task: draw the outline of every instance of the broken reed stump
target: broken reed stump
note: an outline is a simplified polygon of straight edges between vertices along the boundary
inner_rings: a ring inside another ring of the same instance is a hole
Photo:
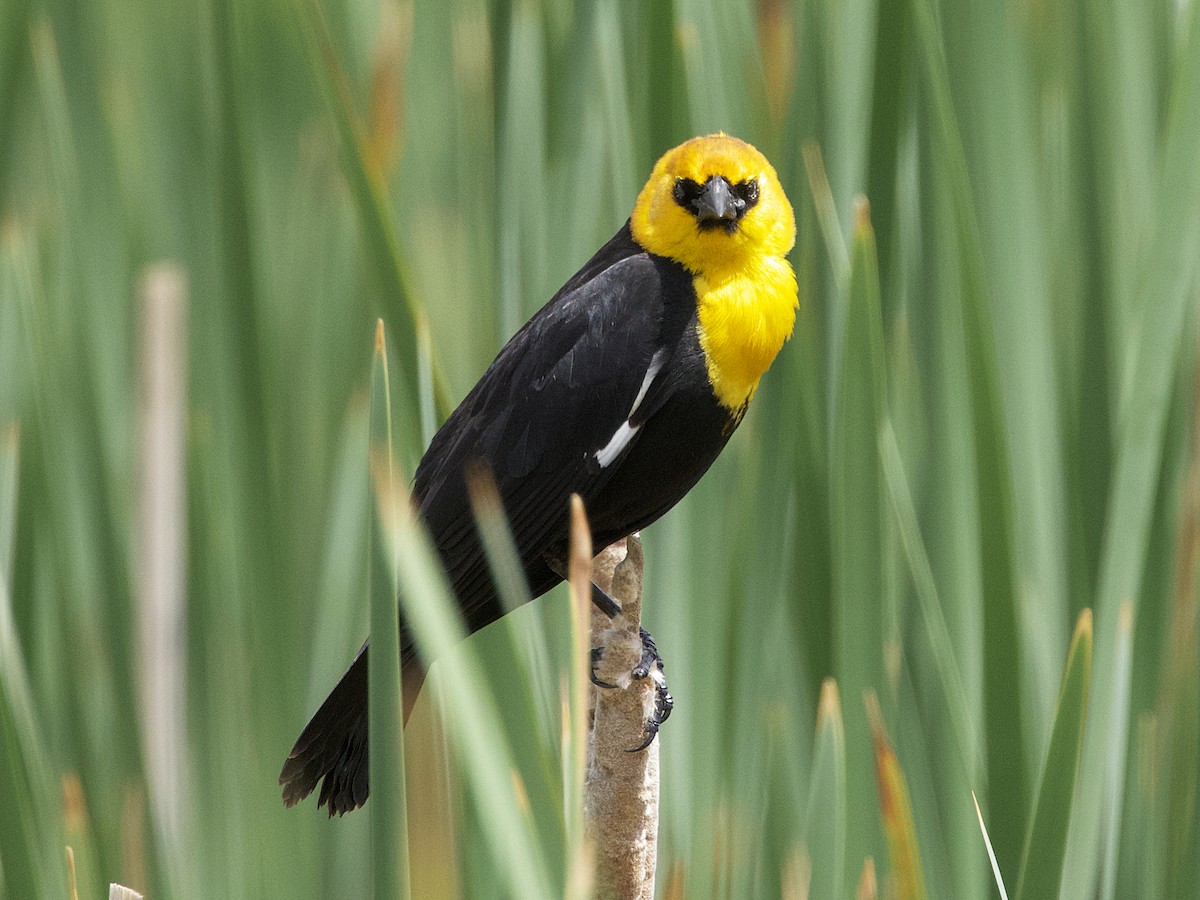
[[[644,740],[645,724],[655,705],[655,686],[652,677],[634,681],[630,674],[641,659],[640,619],[644,562],[640,538],[635,534],[604,549],[593,561],[592,580],[622,606],[622,614],[610,622],[603,614],[592,614],[592,646],[604,646],[604,654],[595,671],[600,680],[619,686],[614,690],[591,687],[592,720],[588,737],[588,754],[584,793],[586,829],[595,852],[596,872],[595,897],[625,900],[652,900],[654,895],[659,803],[659,738],[641,752],[628,752]]]

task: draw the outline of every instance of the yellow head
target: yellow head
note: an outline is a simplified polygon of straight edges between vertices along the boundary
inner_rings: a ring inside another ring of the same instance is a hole
[[[631,222],[634,238],[648,251],[677,260],[695,274],[712,279],[735,273],[765,257],[784,257],[796,240],[794,213],[772,166],[756,148],[734,137],[720,133],[691,139],[662,155],[636,201]]]

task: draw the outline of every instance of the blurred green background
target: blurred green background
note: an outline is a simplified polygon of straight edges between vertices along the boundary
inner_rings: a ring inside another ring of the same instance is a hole
[[[663,733],[660,897],[854,897],[869,856],[879,896],[997,897],[970,794],[975,792],[1010,895],[1075,898],[1200,897],[1200,666],[1197,662],[1197,298],[1200,294],[1200,23],[1195,1],[685,0],[674,1],[302,0],[5,0],[0,15],[0,896],[67,897],[66,845],[72,846],[81,899],[117,880],[157,897],[360,897],[373,883],[367,811],[329,822],[312,801],[285,811],[275,780],[290,743],[367,634],[367,395],[375,318],[388,326],[397,459],[410,474],[435,423],[468,390],[506,338],[622,224],[657,155],[690,135],[722,129],[751,141],[773,161],[797,211],[798,324],[731,445],[696,491],[647,533],[646,621],[663,651],[678,707]],[[480,766],[464,755],[452,780],[432,765],[410,778],[413,895],[519,896],[523,865],[550,896],[563,896],[579,838],[567,812],[559,692],[568,643],[566,592],[557,591],[467,644],[485,668],[498,757],[517,761],[511,810],[482,801]],[[177,418],[183,445],[144,443],[145,409]],[[515,862],[494,838],[504,814],[524,823],[526,856]],[[187,605],[158,637],[143,606],[179,594]],[[894,758],[870,735],[865,692],[875,692]],[[151,326],[154,309],[179,318],[173,345]],[[1064,680],[1072,631],[1088,607],[1073,675]],[[900,770],[912,807],[895,801]]]

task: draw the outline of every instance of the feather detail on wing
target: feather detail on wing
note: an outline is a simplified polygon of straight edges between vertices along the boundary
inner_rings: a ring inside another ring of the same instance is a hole
[[[620,461],[636,443],[638,427],[664,400],[669,379],[658,378],[695,307],[680,288],[689,280],[676,265],[644,253],[624,229],[505,345],[483,378],[436,435],[416,474],[413,490],[469,622],[480,605],[494,600],[466,491],[464,469],[476,459],[492,470],[519,553],[526,563],[566,528],[567,500],[574,491],[588,501],[620,467]]]

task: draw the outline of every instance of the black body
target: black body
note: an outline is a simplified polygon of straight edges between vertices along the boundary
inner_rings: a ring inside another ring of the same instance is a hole
[[[742,416],[729,414],[714,398],[697,332],[696,298],[691,274],[676,262],[645,252],[633,239],[628,222],[502,349],[485,374],[435,435],[416,472],[412,491],[443,563],[469,632],[481,629],[503,615],[479,539],[466,488],[465,469],[475,459],[485,463],[495,479],[533,597],[540,596],[561,581],[545,558],[565,558],[570,494],[582,495],[598,549],[655,521],[689,491],[718,455]],[[366,646],[298,739],[280,778],[288,805],[306,796],[325,775],[319,802],[338,814],[362,804],[367,796],[366,733]],[[626,421],[639,428],[619,455],[603,467],[596,456]],[[661,367],[629,417],[655,356]],[[405,665],[415,662],[411,641],[402,634]]]

